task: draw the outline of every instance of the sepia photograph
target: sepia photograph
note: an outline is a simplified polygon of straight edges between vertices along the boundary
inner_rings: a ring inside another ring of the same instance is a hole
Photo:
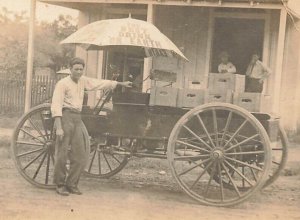
[[[300,0],[0,0],[0,189],[0,220],[197,220],[239,219],[252,220],[300,220]]]

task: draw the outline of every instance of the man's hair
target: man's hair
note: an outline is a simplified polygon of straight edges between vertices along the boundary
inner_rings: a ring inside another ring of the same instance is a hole
[[[73,58],[70,62],[70,67],[71,69],[74,65],[79,64],[80,64],[84,67],[85,67],[85,63],[84,60],[78,57]]]

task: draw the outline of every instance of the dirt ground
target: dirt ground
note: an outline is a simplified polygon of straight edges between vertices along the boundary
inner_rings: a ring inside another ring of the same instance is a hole
[[[72,195],[65,197],[59,196],[52,190],[39,189],[25,181],[17,171],[10,156],[9,144],[11,129],[0,129],[0,213],[0,220],[18,219],[22,220],[31,219],[78,219],[83,220],[108,219],[136,219],[140,220],[147,219],[250,219],[300,219],[300,146],[295,144],[290,147],[289,161],[283,175],[272,185],[252,197],[242,204],[228,208],[207,207],[199,205],[183,193],[172,178],[165,161],[146,159],[136,159],[129,162],[122,172],[110,179],[104,180],[83,177],[80,186],[84,194],[80,196]],[[159,174],[162,170],[167,172],[163,175]]]

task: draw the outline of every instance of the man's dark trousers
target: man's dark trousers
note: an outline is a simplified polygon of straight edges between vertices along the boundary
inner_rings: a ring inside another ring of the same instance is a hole
[[[64,132],[63,138],[61,142],[57,142],[56,147],[56,158],[54,172],[54,183],[58,186],[63,186],[65,185],[69,187],[77,187],[81,174],[86,164],[87,158],[86,148],[85,143],[86,143],[85,139],[84,132],[85,127],[81,119],[80,113],[75,113],[68,110],[64,110],[62,116],[62,128]],[[66,164],[68,157],[70,161],[70,168],[67,176],[66,174],[67,172]]]

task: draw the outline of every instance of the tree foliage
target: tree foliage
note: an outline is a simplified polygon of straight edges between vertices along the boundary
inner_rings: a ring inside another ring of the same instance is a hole
[[[0,9],[0,10],[0,23],[1,27],[0,38],[0,74],[13,78],[17,78],[24,77],[26,73],[28,38],[28,28],[29,20],[25,12],[15,13],[9,11],[5,8]],[[72,33],[76,31],[77,27],[73,23],[73,18],[69,16],[65,16],[61,15],[51,23],[44,22],[40,23],[36,23],[35,28],[34,55],[34,67],[49,67],[55,71],[56,71],[63,67],[66,67],[70,59],[74,54],[75,50],[74,46],[68,45],[60,45],[59,42],[64,39]]]

